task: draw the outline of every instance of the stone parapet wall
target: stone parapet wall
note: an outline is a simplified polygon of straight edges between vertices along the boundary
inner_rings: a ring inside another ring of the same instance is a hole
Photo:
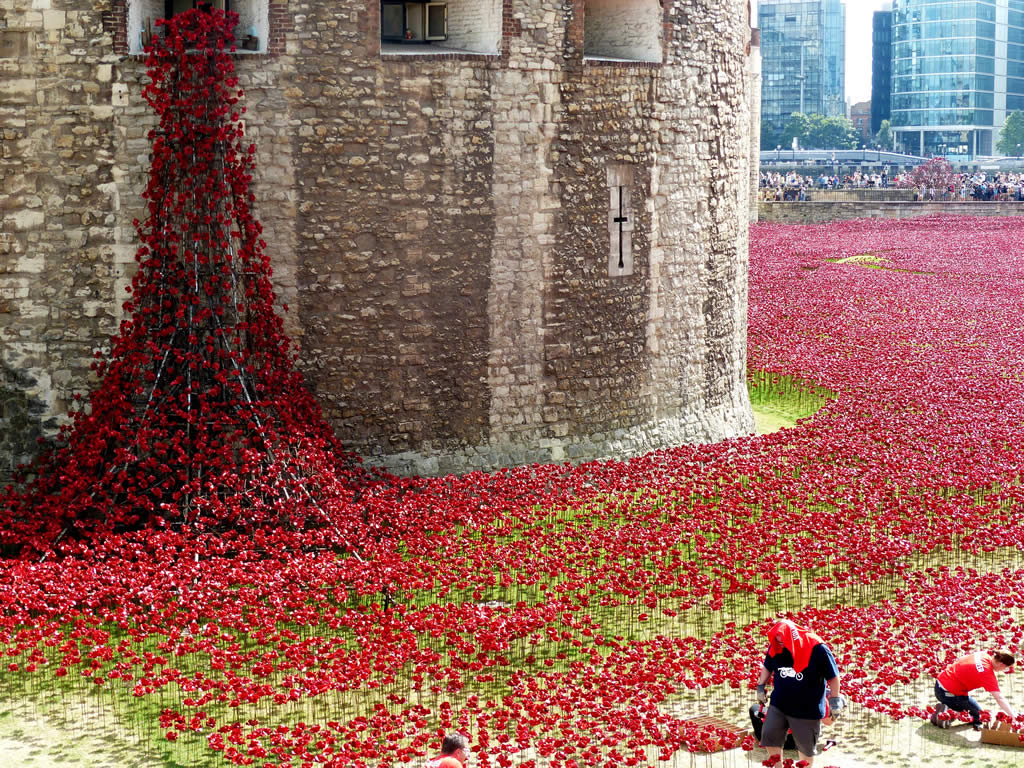
[[[862,218],[880,218],[897,219],[931,215],[1005,216],[1024,216],[1024,202],[1001,201],[956,203],[952,202],[783,202],[763,202],[759,203],[759,220],[763,222],[790,223],[817,223]]]
[[[239,55],[236,61],[246,98],[246,132],[258,147],[255,213],[263,224],[288,331],[299,344],[301,368],[344,445],[377,463],[411,472],[480,469],[528,461],[581,460],[744,434],[753,429],[745,385],[747,230],[750,118],[744,86],[746,26],[742,0],[680,0],[661,10],[657,0],[622,0],[662,15],[663,61],[611,61],[584,57],[586,0],[499,0],[485,20],[490,27],[500,5],[501,44],[495,54],[422,46],[420,50],[381,45],[379,3],[362,0],[270,0],[271,55]],[[41,423],[65,413],[74,394],[92,388],[88,364],[119,326],[124,289],[134,269],[135,217],[140,217],[153,119],[140,97],[145,68],[138,57],[124,57],[124,0],[0,0],[0,73],[3,189],[0,198],[0,358]],[[628,266],[615,269],[620,246]]]
[[[805,190],[808,199],[804,202],[827,203],[852,202],[878,202],[882,203],[895,202],[917,202],[918,192],[913,188],[856,188],[822,189],[815,187],[811,187]]]

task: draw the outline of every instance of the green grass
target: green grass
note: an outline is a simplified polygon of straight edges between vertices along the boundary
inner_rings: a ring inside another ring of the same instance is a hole
[[[812,416],[831,400],[837,398],[837,393],[819,385],[787,375],[780,375],[765,371],[751,371],[748,375],[748,390],[753,410],[758,434],[764,434],[785,428],[795,426],[798,421]]]
[[[888,260],[879,256],[875,253],[865,253],[843,258],[827,259],[830,263],[847,264],[852,264],[872,268],[884,268],[884,264]]]
[[[782,413],[772,411],[755,406],[753,409],[755,424],[756,434],[760,435],[773,433],[785,428],[789,428],[796,425],[796,419],[790,417]]]
[[[880,253],[887,253],[891,251],[879,251],[875,252],[865,253],[842,258],[827,258],[826,262],[838,264],[858,266],[871,269],[875,269],[913,274],[923,275],[934,274],[931,272],[921,271],[889,266],[890,260],[878,255]]]

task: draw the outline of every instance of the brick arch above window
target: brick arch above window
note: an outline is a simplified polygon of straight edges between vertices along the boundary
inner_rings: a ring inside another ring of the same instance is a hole
[[[293,28],[293,21],[287,10],[287,0],[208,0],[212,6],[239,13],[239,23],[235,30],[238,50],[275,55],[284,53],[286,36]],[[104,29],[113,36],[115,53],[124,54],[142,54],[145,36],[157,33],[155,21],[191,8],[197,0],[109,0],[109,10],[103,11]]]

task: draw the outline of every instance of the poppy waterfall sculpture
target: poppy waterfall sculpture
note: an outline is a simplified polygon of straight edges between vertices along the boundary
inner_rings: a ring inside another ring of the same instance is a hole
[[[367,517],[351,503],[358,487],[369,479],[355,458],[342,452],[297,369],[280,317],[275,313],[270,264],[258,221],[252,216],[250,184],[256,147],[245,142],[241,120],[244,109],[231,55],[235,13],[192,11],[174,16],[148,50],[149,82],[142,93],[160,119],[152,133],[152,164],[145,194],[149,218],[136,224],[141,242],[125,317],[108,358],[93,364],[101,383],[61,434],[57,447],[29,470],[34,476],[23,493],[8,492],[5,546],[45,554],[56,546],[72,552],[77,543],[99,535],[133,530],[188,527],[192,532],[255,529],[268,524],[298,531],[328,531],[334,545],[352,551]]]

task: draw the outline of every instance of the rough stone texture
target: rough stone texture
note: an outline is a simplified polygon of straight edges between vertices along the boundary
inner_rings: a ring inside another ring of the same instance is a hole
[[[53,0],[1,0],[0,5],[0,197],[0,364],[18,375],[5,383],[32,382],[25,395],[43,404],[47,414],[65,414],[75,392],[87,389],[94,348],[102,347],[117,328],[119,317],[114,287],[123,276],[124,266],[114,256],[117,229],[123,225],[115,167],[115,138],[111,130],[113,71],[112,41],[103,28],[101,14],[91,3],[63,3]],[[8,436],[3,444],[20,442]]]
[[[613,3],[663,15],[662,61],[613,61],[583,56],[586,0],[502,0],[500,53],[485,55],[430,46],[417,51],[380,44],[378,2],[361,0],[269,0],[270,55],[238,55],[237,63],[247,99],[246,129],[259,148],[255,193],[282,301],[290,305],[286,326],[300,344],[303,370],[345,446],[400,471],[429,473],[629,454],[682,442],[712,441],[753,431],[745,383],[747,240],[750,116],[745,97],[747,25],[741,0],[635,0]],[[74,393],[90,389],[89,361],[117,327],[135,250],[134,227],[148,165],[150,115],[139,95],[145,67],[128,52],[126,0],[0,0],[0,129],[2,136],[0,211],[0,362],[28,377],[48,416],[65,412]],[[611,178],[633,178],[627,194],[633,269],[619,276],[609,270]],[[461,6],[452,2],[448,20],[457,28]],[[612,167],[630,166],[632,174],[608,174]]]
[[[760,50],[760,29],[752,29],[751,42],[747,63],[747,81],[746,85],[748,102],[750,107],[750,175],[748,205],[750,222],[758,222],[758,190],[760,174],[761,91],[762,81],[762,60]]]
[[[56,420],[51,417],[47,418],[47,407],[38,397],[40,386],[26,375],[0,365],[0,487],[10,480],[16,467],[20,464],[26,463],[38,452],[38,442],[56,430]]]
[[[759,205],[759,221],[781,223],[815,223],[862,218],[898,219],[934,215],[1001,216],[1024,216],[1024,203],[1012,201],[970,202],[808,202],[797,203],[789,202],[774,203],[761,201]]]

